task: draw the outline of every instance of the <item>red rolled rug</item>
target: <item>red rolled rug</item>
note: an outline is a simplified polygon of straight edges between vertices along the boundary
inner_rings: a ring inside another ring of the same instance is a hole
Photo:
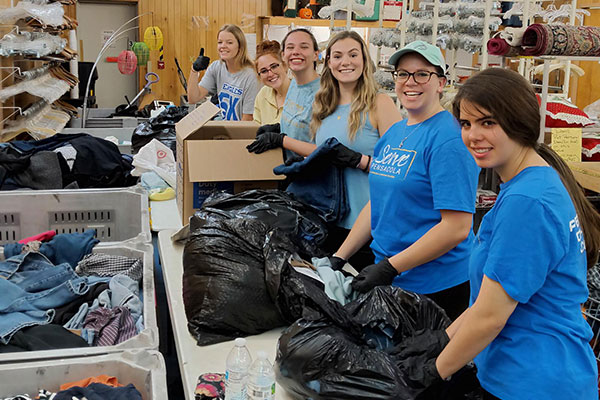
[[[585,56],[600,56],[600,27],[584,26],[562,25],[532,24],[526,30],[523,36],[521,55],[531,56],[550,55]]]
[[[511,46],[503,39],[498,37],[494,37],[496,38],[489,39],[487,43],[487,47],[489,55],[507,56],[507,57],[519,55],[519,48]]]

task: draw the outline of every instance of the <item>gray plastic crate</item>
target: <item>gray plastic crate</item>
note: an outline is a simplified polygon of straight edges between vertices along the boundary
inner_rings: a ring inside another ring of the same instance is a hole
[[[71,358],[56,360],[48,360],[0,365],[0,390],[3,396],[15,396],[21,394],[29,394],[33,399],[37,394],[39,389],[44,389],[54,392],[58,391],[61,384],[72,382],[103,374],[116,377],[121,384],[133,384],[141,394],[143,400],[168,400],[166,380],[166,369],[164,360],[161,354],[155,351],[145,351],[141,350],[90,357]]]
[[[137,124],[130,127],[108,127],[104,128],[94,127],[78,128],[80,127],[64,128],[60,133],[70,134],[86,133],[95,137],[104,138],[111,136],[116,137],[119,141],[118,147],[120,152],[123,154],[131,154],[132,150],[131,143],[134,130]]]
[[[109,244],[101,243],[94,247],[93,253],[100,253],[112,255],[119,255],[134,258],[142,258],[144,265],[141,291],[143,304],[144,329],[136,336],[114,346],[96,346],[66,349],[4,353],[0,353],[0,364],[5,363],[47,359],[54,359],[66,357],[78,357],[103,354],[120,352],[131,349],[137,350],[142,349],[157,350],[159,342],[156,311],[154,283],[153,245],[145,243],[126,242],[128,243],[113,243]]]
[[[140,185],[128,188],[109,189],[45,190],[28,191],[24,190],[0,192],[0,245],[13,242],[53,229],[58,233],[69,233],[82,232],[88,229],[95,229],[97,238],[104,242],[120,242],[132,239],[141,242],[151,242],[147,193]]]

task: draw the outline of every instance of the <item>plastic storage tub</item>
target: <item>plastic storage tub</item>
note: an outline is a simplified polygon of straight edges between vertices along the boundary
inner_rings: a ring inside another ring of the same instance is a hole
[[[167,392],[165,363],[161,354],[155,351],[146,351],[142,350],[90,357],[83,357],[55,360],[48,360],[10,364],[0,364],[0,396],[15,396],[21,394],[30,394],[34,399],[40,389],[45,389],[57,393],[61,384],[77,381],[86,378],[103,374],[116,377],[122,385],[133,384],[141,394],[144,400],[164,400],[168,398]]]
[[[151,242],[147,193],[140,185],[134,187],[114,189],[86,189],[66,190],[6,191],[0,192],[0,245],[15,242],[23,238],[29,237],[52,229],[58,233],[71,233],[82,232],[88,229],[95,229],[97,238],[104,242],[118,242],[134,239],[139,242]]]
[[[137,124],[130,127],[113,127],[105,128],[91,127],[81,128],[77,127],[71,128],[64,128],[60,133],[69,134],[87,133],[92,136],[102,138],[113,136],[117,138],[119,142],[118,146],[119,150],[122,154],[132,154],[132,147],[131,142],[133,133]]]
[[[36,351],[28,351],[8,353],[0,353],[0,363],[31,360],[68,357],[75,357],[120,352],[130,349],[149,349],[154,350],[158,349],[159,342],[155,299],[153,255],[153,245],[145,243],[126,242],[122,243],[99,244],[94,247],[93,253],[101,253],[142,259],[144,264],[142,281],[140,291],[142,297],[143,307],[144,329],[134,337],[113,346],[95,346],[78,348]],[[0,393],[0,397],[4,394]]]

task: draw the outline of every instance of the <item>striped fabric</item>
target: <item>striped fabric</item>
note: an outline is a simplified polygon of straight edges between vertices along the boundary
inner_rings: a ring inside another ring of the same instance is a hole
[[[94,345],[99,346],[109,346],[118,344],[135,336],[137,333],[133,319],[129,310],[124,307],[119,306],[111,309],[107,308],[98,308],[90,312],[86,317],[84,324],[84,328],[90,330],[94,333]]]

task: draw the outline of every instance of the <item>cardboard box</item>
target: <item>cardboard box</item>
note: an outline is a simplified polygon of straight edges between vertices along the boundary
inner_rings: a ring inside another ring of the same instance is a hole
[[[286,177],[274,175],[272,171],[274,167],[283,163],[282,149],[270,150],[259,155],[247,152],[246,146],[254,140],[258,126],[255,122],[229,121],[210,121],[213,116],[220,112],[220,108],[209,102],[205,102],[176,124],[177,148],[177,205],[184,225],[213,190],[224,190],[234,193],[255,188],[277,188],[278,182]]]

